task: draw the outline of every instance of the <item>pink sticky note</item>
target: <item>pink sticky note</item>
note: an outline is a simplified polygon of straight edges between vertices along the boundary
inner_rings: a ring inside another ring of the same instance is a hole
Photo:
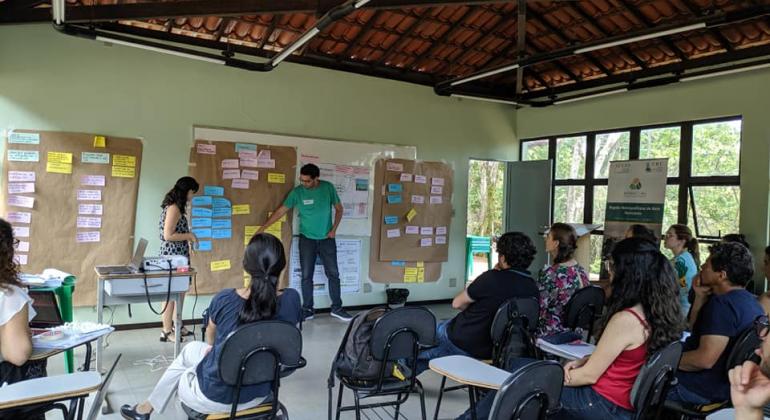
[[[236,179],[241,177],[241,171],[238,169],[224,169],[223,172],[222,179]]]
[[[427,177],[422,175],[415,175],[414,178],[414,182],[417,183],[422,184],[426,184],[427,182]]]
[[[7,219],[9,222],[14,223],[29,224],[31,221],[31,212],[8,212]]]
[[[85,175],[81,177],[81,185],[88,186],[105,186],[105,175]]]
[[[232,182],[232,188],[237,189],[248,189],[249,187],[249,180],[247,179],[233,179]]]
[[[430,199],[430,204],[442,204],[443,202],[443,200],[441,196],[431,196]]]
[[[413,174],[403,173],[400,176],[400,182],[412,182],[413,178]]]
[[[272,150],[266,149],[260,149],[257,158],[260,159],[270,159],[272,158],[271,151]]]
[[[442,245],[446,244],[446,236],[436,236],[435,239],[435,244],[438,245]]]
[[[101,228],[101,217],[97,217],[77,216],[77,228]]]
[[[405,233],[408,234],[419,234],[419,227],[417,226],[406,226]]]
[[[243,150],[239,152],[238,153],[239,159],[245,159],[243,158],[249,159],[247,158],[256,159],[257,157],[257,152],[253,150]]]
[[[447,233],[447,227],[445,226],[440,226],[435,228],[436,235],[446,235]]]
[[[389,238],[393,238],[400,237],[400,229],[390,229],[388,230],[387,231],[387,237]]]
[[[103,204],[78,204],[78,214],[83,215],[103,215]]]
[[[9,206],[12,206],[28,208],[34,208],[34,197],[21,196],[17,195],[9,195],[7,201]]]
[[[389,171],[403,172],[403,164],[394,162],[389,162],[386,165],[386,169]]]
[[[77,190],[77,201],[101,201],[101,190]]]
[[[259,178],[259,172],[255,170],[242,170],[241,174],[241,178],[245,179],[254,180],[258,180]]]
[[[27,226],[13,226],[13,234],[15,238],[25,238],[29,237],[30,232],[30,228]]]
[[[433,227],[421,227],[420,230],[420,234],[423,235],[433,235]]]
[[[35,186],[34,182],[24,182],[20,183],[8,183],[8,194],[32,193],[36,192],[35,191]]]
[[[196,149],[198,154],[204,154],[215,155],[216,153],[216,145],[208,144],[204,144],[198,143]]]
[[[436,177],[432,178],[432,185],[437,186],[443,186],[444,184],[444,178],[439,178]]]
[[[29,252],[30,247],[30,243],[26,241],[19,241],[17,245],[15,246],[15,250],[19,252]]]
[[[271,159],[267,159],[259,158],[257,160],[257,167],[260,168],[275,168],[275,160]]]
[[[247,167],[254,168],[258,167],[257,160],[256,158],[241,158],[240,161],[240,166],[243,167]]]
[[[27,265],[28,263],[28,255],[24,254],[15,254],[14,257],[14,261],[19,265]]]
[[[76,242],[81,243],[100,242],[100,231],[87,231],[85,232],[76,232]]]
[[[8,182],[34,182],[36,178],[35,171],[8,171]]]
[[[430,192],[432,194],[440,195],[443,194],[443,187],[439,186],[432,186]]]
[[[423,247],[428,247],[433,245],[433,242],[432,238],[422,238],[420,242],[420,246]]]
[[[411,203],[416,204],[424,204],[425,200],[425,197],[421,195],[412,195],[411,198]]]
[[[221,167],[227,169],[235,169],[239,168],[239,160],[237,159],[223,159],[221,163]]]

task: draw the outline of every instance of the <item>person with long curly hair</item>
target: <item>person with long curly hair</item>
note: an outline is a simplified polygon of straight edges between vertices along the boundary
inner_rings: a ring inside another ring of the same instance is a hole
[[[553,417],[560,419],[631,419],[634,414],[630,398],[632,387],[643,365],[651,355],[679,339],[684,328],[684,321],[680,311],[675,273],[670,263],[654,244],[642,238],[629,238],[618,242],[612,251],[609,269],[612,290],[607,302],[607,310],[602,322],[603,327],[595,351],[588,357],[567,363],[564,367],[564,386],[561,396],[561,408]],[[487,417],[495,395],[490,393],[477,404],[477,418],[483,419]],[[517,359],[513,364],[513,370],[532,362],[532,359]],[[463,418],[470,418],[469,413],[465,413]]]

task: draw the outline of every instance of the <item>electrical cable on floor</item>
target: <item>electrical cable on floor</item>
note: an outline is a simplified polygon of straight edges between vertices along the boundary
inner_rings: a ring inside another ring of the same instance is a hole
[[[145,365],[150,366],[150,372],[156,372],[162,370],[164,370],[173,362],[174,358],[161,354],[152,358],[136,360],[132,365],[137,366]]]

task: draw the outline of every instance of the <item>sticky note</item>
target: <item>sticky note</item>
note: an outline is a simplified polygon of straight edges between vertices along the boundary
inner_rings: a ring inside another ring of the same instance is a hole
[[[48,161],[46,165],[46,172],[53,173],[68,174],[72,174],[72,164],[68,163],[52,162]]]
[[[257,168],[258,166],[258,162],[257,158],[253,158],[250,157],[246,158],[240,158],[239,161],[240,166],[242,167]]]
[[[244,242],[244,246],[248,244],[250,240],[254,235],[256,233],[260,226],[245,226]]]
[[[13,231],[13,234],[15,238],[24,238],[29,237],[30,232],[30,228],[27,226],[14,226],[12,227]]]
[[[78,204],[78,214],[83,215],[103,215],[103,204]]]
[[[260,168],[275,168],[275,160],[271,159],[267,159],[259,158],[257,160],[257,167]]]
[[[191,225],[193,228],[204,227],[211,227],[212,225],[212,219],[210,218],[204,218],[200,217],[200,218],[193,217],[191,220]]]
[[[40,143],[40,137],[39,133],[27,133],[11,132],[8,137],[8,143],[15,144],[31,144],[36,145]]]
[[[28,255],[24,254],[15,254],[13,260],[19,265],[27,265],[28,263]]]
[[[416,263],[416,267],[421,268],[425,267],[424,266],[424,262],[421,261]]]
[[[444,178],[437,177],[433,177],[432,179],[432,183],[430,183],[434,186],[443,186],[444,184]]]
[[[285,222],[287,221],[287,217],[285,213],[279,220],[281,222]],[[268,219],[271,215],[272,217],[272,212],[268,212]]]
[[[430,199],[430,204],[442,204],[443,202],[443,200],[441,196],[431,196]]]
[[[406,266],[406,262],[404,261],[392,261],[391,264],[391,266],[400,267],[404,267]]]
[[[281,222],[276,222],[267,228],[265,231],[267,233],[277,237],[277,238],[281,238],[282,234],[282,229],[283,223]]]
[[[86,186],[105,186],[106,182],[104,175],[82,175],[81,178],[81,185]]]
[[[388,192],[394,193],[403,191],[402,184],[399,184],[395,183],[393,184],[388,184]]]
[[[196,150],[198,154],[202,154],[215,155],[216,153],[216,145],[210,144],[199,143],[197,144],[196,145]]]
[[[422,175],[415,175],[414,178],[414,182],[417,183],[422,184],[426,184],[427,182],[427,177]]]
[[[420,232],[421,235],[433,235],[433,227],[421,227]]]
[[[232,214],[232,209],[229,207],[215,207],[212,212],[212,216],[216,218],[221,217],[230,217]]]
[[[35,198],[31,197],[16,195],[8,195],[7,202],[9,206],[21,207],[26,208],[34,208],[34,202]]]
[[[425,278],[424,268],[420,268],[418,271],[417,278],[417,283],[421,283],[424,282]]]
[[[128,155],[121,155],[115,154],[117,155],[113,155],[113,165],[120,166],[136,167],[136,157]]]
[[[418,268],[416,267],[409,267],[405,268],[405,275],[412,275],[416,276],[418,273]]]
[[[239,160],[237,159],[223,159],[221,163],[221,167],[224,169],[235,169],[239,168]]]
[[[397,224],[398,222],[398,217],[396,216],[385,216],[384,218],[384,222],[386,225],[390,225]]]
[[[255,170],[242,170],[241,173],[241,178],[251,180],[258,180],[259,178],[259,172]]]
[[[93,228],[97,229],[101,228],[101,217],[78,216],[76,220],[76,224],[77,228]]]
[[[419,227],[417,226],[406,226],[405,231],[406,234],[419,234]]]
[[[417,214],[417,211],[413,208],[409,210],[410,211],[406,214],[405,218],[406,216],[407,221],[411,222]]]
[[[111,154],[107,153],[85,152],[81,152],[81,162],[84,163],[105,164],[109,164],[110,160],[110,155]]]
[[[389,171],[402,172],[403,170],[403,164],[394,162],[387,162],[386,167],[387,170]]]
[[[446,238],[446,236],[436,236],[435,239],[435,244],[439,245],[443,245],[447,243]]]
[[[387,196],[387,200],[388,204],[398,204],[402,203],[402,199],[400,194],[390,194]]]
[[[231,229],[232,227],[232,223],[231,219],[213,219],[211,225],[213,229]]]
[[[257,150],[257,145],[255,144],[240,143],[236,143],[235,145],[235,149],[236,153],[243,151],[252,151],[256,152]]]
[[[411,203],[414,204],[424,204],[425,200],[425,196],[421,195],[412,195],[411,198]]]
[[[430,192],[432,194],[440,195],[443,194],[443,187],[439,186],[432,186]]]
[[[387,232],[387,237],[389,238],[393,238],[400,237],[400,229],[398,228],[394,229],[388,229]]]
[[[240,179],[233,179],[232,182],[231,187],[234,189],[249,189],[249,180],[247,179],[242,179],[238,178]]]
[[[105,148],[106,146],[106,137],[104,136],[94,136],[93,147],[96,148]]]
[[[406,275],[405,273],[403,280],[404,283],[416,283],[417,281],[417,276],[415,275]]]
[[[210,264],[210,270],[213,271],[222,271],[231,269],[230,260],[219,260],[217,261],[212,261]]]
[[[29,252],[30,248],[30,242],[26,241],[19,241],[15,247],[14,247],[16,251],[21,252]]]
[[[212,241],[208,240],[203,240],[205,241],[199,241],[195,249],[202,252],[211,251],[212,249]]]
[[[86,232],[76,232],[76,242],[81,243],[100,242],[100,231],[88,231]]]
[[[224,169],[222,175],[222,179],[237,179],[241,177],[241,171],[238,169]]]
[[[31,212],[7,212],[7,220],[13,224],[19,223],[24,224],[29,224],[31,221]]]
[[[237,205],[233,205],[232,208],[232,215],[245,215],[250,214],[250,205],[248,204],[241,204]]]
[[[402,173],[400,176],[400,181],[403,182],[412,182],[413,178],[413,175],[408,173]]]
[[[36,179],[36,173],[33,171],[8,171],[8,182],[34,182]]]
[[[8,150],[8,161],[29,162],[39,162],[39,151],[19,150]]]
[[[210,228],[194,228],[190,230],[192,231],[192,232],[198,239],[205,238],[211,238],[212,234],[212,229]]]
[[[260,149],[257,157],[259,158],[257,159],[272,159],[271,150],[266,149],[262,149],[261,151]]]
[[[423,247],[429,247],[433,245],[433,241],[432,238],[422,238],[420,242],[420,246]]]
[[[205,186],[204,187],[204,194],[210,196],[220,196],[224,195],[224,187],[219,186],[215,186],[207,185]]]
[[[191,211],[193,217],[208,217],[208,218],[212,217],[212,210],[208,208],[202,207],[193,207]]]
[[[101,201],[101,190],[77,190],[77,201]]]
[[[232,237],[232,230],[230,229],[212,229],[212,238],[215,239],[228,239]]]
[[[111,173],[112,177],[129,178],[134,178],[136,169],[135,167],[117,166],[112,166],[112,170]]]
[[[278,183],[282,184],[285,183],[285,175],[282,173],[268,173],[268,183]]]
[[[32,182],[24,182],[22,183],[8,183],[8,194],[31,193],[35,193],[35,184]]]
[[[241,150],[243,151],[238,151],[238,155],[239,159],[256,159],[257,157],[257,153],[256,151],[248,150]]]
[[[72,162],[72,153],[58,152],[49,151],[47,154],[47,161],[50,162],[68,163],[71,164]]]
[[[438,226],[440,227],[436,227],[435,231],[436,235],[446,235],[447,233],[447,227],[445,226]]]
[[[194,196],[192,199],[192,205],[195,206],[211,206],[212,204],[212,197],[208,196]]]

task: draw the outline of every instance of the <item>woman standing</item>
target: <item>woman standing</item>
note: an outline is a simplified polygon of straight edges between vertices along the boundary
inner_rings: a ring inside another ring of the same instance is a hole
[[[187,204],[199,188],[198,182],[192,177],[186,176],[179,179],[174,186],[165,196],[161,205],[162,211],[160,215],[159,226],[161,243],[160,255],[181,255],[186,257],[189,264],[190,250],[190,242],[197,243],[197,238],[190,230],[186,213]],[[165,310],[162,314],[162,329],[160,337],[161,342],[174,341],[173,326],[173,321],[176,317],[176,310],[182,311],[183,293],[180,298],[180,308],[176,308],[173,301],[166,302],[164,306]],[[192,335],[192,332],[183,327],[180,333],[181,337]]]
[[[682,308],[682,312],[685,317],[688,315],[690,308],[690,303],[688,299],[688,293],[692,286],[692,281],[698,271],[699,261],[699,251],[698,240],[694,237],[690,228],[685,225],[679,224],[674,224],[666,232],[664,243],[664,247],[672,252],[674,256],[672,262],[676,272],[678,281],[680,302]]]

